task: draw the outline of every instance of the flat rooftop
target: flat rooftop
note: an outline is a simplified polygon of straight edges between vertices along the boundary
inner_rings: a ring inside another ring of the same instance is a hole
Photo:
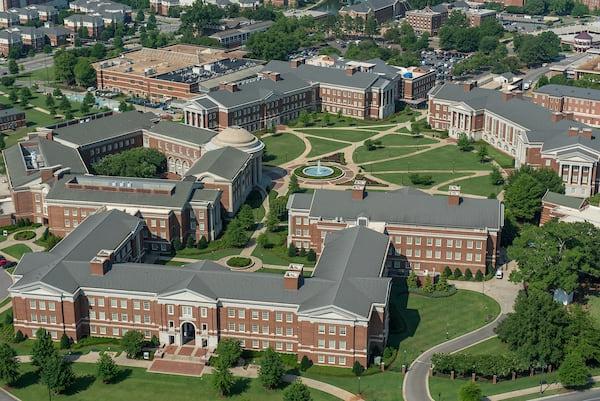
[[[192,83],[201,82],[209,80],[260,65],[261,63],[255,60],[249,59],[238,59],[234,58],[220,60],[210,63],[206,63],[200,66],[190,66],[158,75],[154,78],[162,80],[174,82]]]
[[[247,53],[243,51],[231,51],[224,49],[218,49],[201,46],[187,45],[178,44],[158,49],[144,48],[121,54],[119,57],[101,61],[93,64],[94,68],[98,70],[105,70],[124,73],[141,76],[150,76],[152,77],[195,66],[199,66],[220,60],[230,58],[241,58]]]
[[[575,68],[578,71],[587,72],[596,74],[600,74],[600,56],[596,56],[596,57],[591,58],[582,63]]]

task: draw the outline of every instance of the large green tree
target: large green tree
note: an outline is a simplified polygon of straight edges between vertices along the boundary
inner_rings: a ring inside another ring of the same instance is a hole
[[[89,59],[81,57],[78,60],[73,70],[76,82],[78,86],[85,87],[90,87],[96,85],[96,72],[92,66]]]
[[[47,387],[49,392],[56,394],[62,393],[69,388],[70,385],[74,382],[75,376],[72,369],[72,363],[59,354],[56,353],[47,359],[41,371],[41,380]]]
[[[144,335],[142,332],[135,330],[131,330],[124,335],[121,340],[121,344],[126,353],[128,358],[135,358],[141,354],[144,342]]]
[[[36,332],[36,338],[33,345],[32,350],[31,362],[35,366],[40,369],[45,365],[47,360],[57,354],[57,350],[54,346],[50,333],[43,328],[39,328]]]
[[[242,353],[242,349],[240,344],[238,340],[232,339],[224,339],[218,343],[216,351],[220,363],[224,364],[225,367],[229,368],[234,366],[240,357]]]
[[[280,355],[268,347],[264,352],[264,354],[260,364],[259,374],[259,378],[264,387],[268,389],[273,389],[277,387],[281,384],[285,369]]]
[[[166,171],[166,159],[164,155],[156,149],[142,148],[134,148],[117,154],[106,156],[92,166],[96,174],[112,176],[137,177],[148,178],[157,177]]]
[[[578,352],[574,351],[567,354],[564,360],[560,366],[557,373],[560,383],[567,388],[578,388],[583,387],[589,384],[590,372],[586,365],[584,357]]]
[[[16,353],[14,349],[7,344],[3,342],[0,346],[0,379],[8,384],[12,384],[18,379],[19,375],[19,362],[16,357]]]
[[[575,291],[582,282],[600,277],[600,250],[597,245],[600,241],[600,230],[589,223],[569,223],[552,220],[542,226],[526,225],[508,249],[509,258],[518,262],[518,269],[513,271],[510,276],[510,281],[523,282],[530,286],[545,290],[561,289],[570,292]]]
[[[65,84],[70,85],[74,83],[75,79],[74,68],[77,63],[77,59],[76,55],[72,52],[63,50],[58,50],[53,57],[54,61],[54,67],[55,79]]]
[[[219,361],[215,367],[213,367],[212,378],[212,382],[213,386],[220,394],[224,396],[229,395],[235,383],[235,380],[231,372],[227,366],[223,362]]]
[[[283,397],[283,401],[313,401],[309,391],[308,387],[304,384],[298,379],[291,384],[284,390]]]
[[[110,383],[114,382],[117,377],[119,373],[119,368],[111,357],[108,353],[104,352],[101,355],[97,363],[98,378],[100,378],[103,383]]]

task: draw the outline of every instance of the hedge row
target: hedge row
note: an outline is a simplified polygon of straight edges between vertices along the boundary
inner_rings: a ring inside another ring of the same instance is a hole
[[[450,374],[453,370],[457,376],[467,376],[473,374],[489,378],[495,375],[500,378],[511,376],[513,371],[518,373],[528,371],[530,367],[528,363],[514,354],[510,353],[494,354],[473,355],[462,353],[448,354],[440,353],[432,355],[432,362],[434,371],[439,373]]]

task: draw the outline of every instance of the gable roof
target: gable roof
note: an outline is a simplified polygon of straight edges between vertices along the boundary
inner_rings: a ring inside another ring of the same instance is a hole
[[[542,202],[545,202],[560,206],[566,207],[579,210],[586,204],[586,198],[579,198],[558,193],[547,190],[542,199]]]
[[[566,85],[549,84],[535,90],[535,92],[540,93],[547,94],[551,96],[562,97],[572,97],[593,100],[600,100],[600,90],[588,88],[578,87]]]
[[[185,176],[199,175],[205,173],[210,173],[228,180],[233,180],[242,169],[251,157],[249,154],[233,147],[226,147],[206,152],[187,172]]]

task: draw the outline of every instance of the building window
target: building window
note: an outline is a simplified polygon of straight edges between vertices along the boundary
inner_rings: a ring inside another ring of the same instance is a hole
[[[335,364],[336,360],[335,356],[328,356],[328,364]]]
[[[228,310],[228,317],[231,318],[235,318],[236,315],[235,310],[236,309],[230,308]]]
[[[174,305],[170,304],[168,305],[167,306],[167,311],[168,315],[174,315]]]
[[[318,348],[325,348],[325,340],[323,339],[318,339]]]
[[[338,364],[341,365],[345,366],[346,364],[346,357],[342,356],[338,357]]]
[[[206,318],[207,316],[207,308],[205,307],[201,307],[200,310],[200,315],[202,318]]]
[[[275,320],[278,322],[282,322],[283,318],[282,316],[283,316],[282,312],[276,312],[275,315]]]
[[[123,299],[124,300],[120,300],[120,306],[122,309],[126,309],[127,307],[127,300]]]
[[[267,320],[268,322],[269,318],[269,312],[267,311],[263,311],[262,314],[262,320]]]
[[[191,306],[182,306],[181,308],[182,312],[182,316],[186,318],[191,318],[193,315]]]
[[[320,334],[324,334],[325,332],[325,325],[318,325],[318,333]]]
[[[148,301],[143,301],[143,309],[146,310],[150,310],[150,302]]]
[[[238,318],[242,319],[245,318],[245,310],[243,309],[238,309]]]
[[[251,318],[254,320],[258,320],[259,318],[259,312],[255,310],[252,310],[251,313]]]
[[[336,333],[336,327],[332,325],[330,325],[329,328],[329,335],[335,335]]]
[[[292,323],[293,321],[293,314],[291,313],[286,313],[286,322],[288,323]]]
[[[141,305],[139,300],[134,300],[133,303],[133,307],[135,310],[139,310]]]
[[[117,308],[117,300],[115,299],[111,299],[111,300],[110,304],[112,308]]]

